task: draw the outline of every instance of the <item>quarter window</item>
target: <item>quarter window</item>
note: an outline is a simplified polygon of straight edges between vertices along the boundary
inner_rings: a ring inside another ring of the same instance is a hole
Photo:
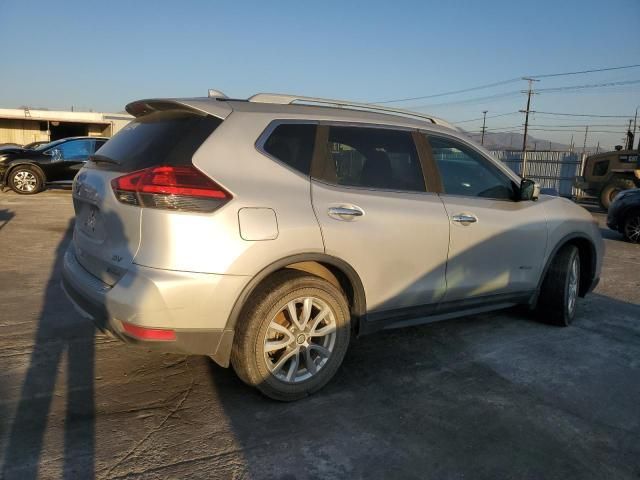
[[[316,126],[312,124],[302,124],[292,123],[290,124],[282,124],[276,127],[264,144],[264,151],[284,163],[296,170],[306,175],[310,175],[310,166],[313,153],[315,138]]]
[[[429,143],[442,180],[444,191],[447,194],[499,199],[515,199],[514,183],[487,159],[478,152],[467,146],[457,141],[442,137],[429,136]]]
[[[323,175],[323,179],[339,185],[392,190],[425,192],[424,178],[411,132],[376,128],[331,126],[329,130],[328,147],[328,167]]]

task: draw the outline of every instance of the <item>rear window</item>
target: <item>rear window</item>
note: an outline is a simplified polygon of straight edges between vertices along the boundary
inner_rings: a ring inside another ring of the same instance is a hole
[[[215,117],[196,114],[192,112],[173,110],[152,113],[136,119],[130,123],[100,148],[95,154],[96,160],[108,161],[109,168],[117,165],[118,170],[129,172],[159,165],[187,165],[191,163],[192,156],[200,146],[223,121]]]

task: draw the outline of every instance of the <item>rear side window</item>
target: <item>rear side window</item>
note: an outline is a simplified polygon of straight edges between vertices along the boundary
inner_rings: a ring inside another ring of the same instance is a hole
[[[270,155],[294,169],[306,175],[310,173],[311,161],[313,154],[316,130],[316,125],[291,123],[292,124],[281,124],[276,127],[265,142],[263,146],[263,150]]]
[[[215,117],[196,114],[192,112],[174,110],[168,111],[156,112],[137,118],[120,131],[97,151],[95,156],[116,163],[119,170],[128,172],[159,165],[190,165],[193,154],[217,127],[221,124],[222,120]]]
[[[328,147],[328,156],[329,164],[325,171],[323,179],[339,185],[380,189],[422,192],[426,191],[420,162],[411,132],[376,128],[331,126],[329,130]]]
[[[597,162],[596,162],[593,167],[592,175],[595,176],[602,176],[606,174],[608,170],[609,166],[609,160],[605,160]]]

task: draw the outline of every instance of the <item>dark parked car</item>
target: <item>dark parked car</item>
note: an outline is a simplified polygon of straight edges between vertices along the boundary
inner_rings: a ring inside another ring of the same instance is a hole
[[[40,192],[46,184],[57,183],[71,183],[76,174],[92,154],[109,139],[97,137],[72,137],[55,141],[39,146],[34,149],[19,148],[11,148],[0,151],[0,185],[3,189],[6,185],[19,194],[34,194]]]
[[[51,142],[47,141],[35,141],[24,145],[23,149],[34,149]]]
[[[624,191],[618,194],[610,205],[608,212],[607,223],[608,227],[623,234],[628,241],[635,243],[640,243],[640,188],[637,188]]]

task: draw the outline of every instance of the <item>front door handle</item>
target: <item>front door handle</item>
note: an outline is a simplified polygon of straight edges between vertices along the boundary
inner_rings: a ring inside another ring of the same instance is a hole
[[[360,209],[354,206],[355,207],[332,207],[328,208],[328,215],[335,219],[342,220],[350,220],[363,216],[364,212]]]
[[[477,222],[479,220],[474,215],[468,214],[459,214],[452,216],[452,221],[466,225]]]

